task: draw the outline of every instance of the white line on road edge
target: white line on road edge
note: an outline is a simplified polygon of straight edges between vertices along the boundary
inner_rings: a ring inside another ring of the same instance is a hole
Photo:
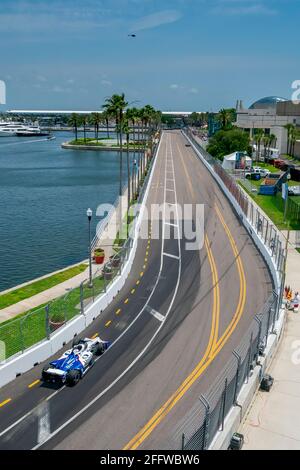
[[[178,260],[181,258],[178,256],[174,255],[164,252],[163,255],[167,257],[173,258],[174,259]]]
[[[163,322],[165,319],[165,317],[157,311],[156,310],[152,308],[148,305],[146,308],[146,310],[158,320],[161,322]]]
[[[41,444],[47,440],[50,434],[50,417],[49,406],[49,402],[43,402],[38,408],[38,436],[37,440],[38,444]]]
[[[105,389],[101,392],[88,404],[53,432],[44,443],[48,441],[55,436],[66,427],[87,410],[103,396],[117,383],[126,375],[144,354],[151,345],[161,330],[164,325],[162,321],[160,325],[150,340],[144,348],[126,369]],[[111,346],[112,348],[116,343],[137,320],[145,310],[154,292],[159,281],[163,266],[163,251],[164,239],[162,236],[161,264],[159,274],[156,282],[146,304],[132,323],[128,327],[117,339]],[[166,320],[170,312],[176,297],[178,291],[181,275],[181,251],[180,240],[178,240],[178,247],[180,256],[178,268],[178,276],[174,292],[164,319]],[[177,201],[177,194],[175,191],[177,223],[179,220]],[[31,450],[37,450],[40,446],[39,444]],[[172,147],[172,143],[170,146],[172,156],[173,156]],[[164,192],[164,199],[166,195],[166,192]],[[163,233],[164,231],[164,223],[163,225]],[[166,170],[165,175],[166,177]]]

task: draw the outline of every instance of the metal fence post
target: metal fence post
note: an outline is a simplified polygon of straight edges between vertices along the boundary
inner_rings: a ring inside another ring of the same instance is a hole
[[[225,412],[226,406],[227,389],[227,385],[228,381],[226,377],[225,382],[223,394],[222,415],[222,420],[221,427],[221,431],[225,430],[224,429]]]
[[[254,318],[254,319],[258,324],[259,331],[258,332],[258,345],[256,353],[256,362],[257,362],[260,350],[261,339],[262,323],[260,319],[256,314]]]
[[[81,310],[81,314],[84,315],[84,299],[83,286],[83,282],[81,282],[80,287],[80,302]]]
[[[250,371],[251,366],[252,350],[253,335],[253,331],[251,334],[250,340],[249,353],[247,369],[247,382],[248,384]]]
[[[48,303],[45,307],[46,317],[45,316],[46,324],[46,336],[49,341],[50,338],[50,318],[49,314],[50,306]]]
[[[24,353],[25,348],[23,332],[22,324],[24,319],[21,318],[19,324],[20,336],[20,340],[22,353]],[[26,317],[25,318],[26,320]]]
[[[184,450],[185,446],[185,435],[183,432],[181,442],[181,450]]]
[[[233,354],[236,358],[238,362],[237,363],[236,381],[235,385],[234,398],[233,404],[235,405],[237,404],[237,400],[239,384],[240,373],[241,361],[241,356],[235,351],[233,351]]]
[[[202,449],[199,450],[206,450],[208,446],[209,433],[210,419],[210,406],[208,402],[204,396],[202,394],[199,399],[205,408],[205,416],[204,429],[203,438]]]

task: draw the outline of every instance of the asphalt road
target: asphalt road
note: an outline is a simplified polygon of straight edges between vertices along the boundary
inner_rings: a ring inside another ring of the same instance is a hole
[[[109,449],[134,448],[156,449],[180,447],[180,432],[188,413],[195,405],[200,394],[204,392],[224,367],[232,351],[238,344],[254,316],[261,308],[272,290],[271,278],[264,262],[221,191],[192,149],[185,146],[186,141],[179,131],[164,133],[156,162],[147,204],[149,210],[156,204],[166,203],[158,219],[149,224],[146,238],[139,241],[135,262],[125,286],[114,301],[81,336],[99,335],[102,339],[113,341],[113,345],[96,363],[92,369],[76,387],[53,388],[38,382],[43,363],[0,390],[0,449]],[[188,250],[188,233],[181,228],[181,212],[184,204],[204,205],[204,220],[199,225],[195,216],[184,211],[185,227],[190,223],[200,238],[203,231],[203,246],[195,250]]]

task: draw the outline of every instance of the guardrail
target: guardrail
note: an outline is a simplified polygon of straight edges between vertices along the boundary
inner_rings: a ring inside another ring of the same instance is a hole
[[[125,283],[133,263],[136,250],[140,225],[143,219],[143,212],[153,173],[159,146],[158,144],[153,148],[153,157],[149,163],[146,176],[140,191],[139,200],[140,205],[133,222],[133,236],[128,238],[118,252],[106,263],[101,271],[94,274],[92,288],[86,280],[76,288],[71,290],[64,296],[57,299],[14,320],[0,325],[0,387],[8,383],[19,375],[25,372],[52,355],[79,334],[98,317],[118,293]],[[107,226],[104,221],[103,230]]]
[[[194,148],[198,156],[209,170],[218,183],[233,206],[241,220],[268,264],[274,281],[274,291],[260,312],[253,312],[253,319],[239,346],[234,350],[225,368],[210,387],[206,393],[200,396],[198,402],[188,415],[180,427],[180,433],[176,433],[177,447],[181,446],[181,450],[204,450],[210,447],[218,434],[225,431],[226,420],[235,407],[241,413],[239,401],[242,389],[251,379],[252,374],[258,363],[264,361],[263,357],[269,344],[271,335],[278,340],[279,333],[276,329],[280,322],[280,301],[284,284],[284,270],[286,254],[285,250],[282,246],[278,229],[266,219],[261,211],[252,205],[235,182],[233,178],[224,171],[219,162],[206,152],[195,139],[191,131],[187,130],[184,134]],[[230,427],[227,438],[222,440],[223,444],[229,443],[233,427]],[[248,404],[256,388],[249,390]],[[257,381],[261,379],[262,368],[257,374]],[[234,425],[240,422],[240,415],[238,413]]]

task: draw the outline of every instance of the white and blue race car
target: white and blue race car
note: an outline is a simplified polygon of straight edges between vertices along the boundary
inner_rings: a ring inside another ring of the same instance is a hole
[[[100,356],[107,350],[111,343],[107,341],[104,341],[97,337],[94,339],[86,338],[80,339],[73,343],[73,348],[68,350],[58,359],[53,361],[43,368],[42,375],[42,380],[48,382],[66,384],[72,386],[77,384],[79,380],[83,377],[94,364],[95,360],[95,356]]]

